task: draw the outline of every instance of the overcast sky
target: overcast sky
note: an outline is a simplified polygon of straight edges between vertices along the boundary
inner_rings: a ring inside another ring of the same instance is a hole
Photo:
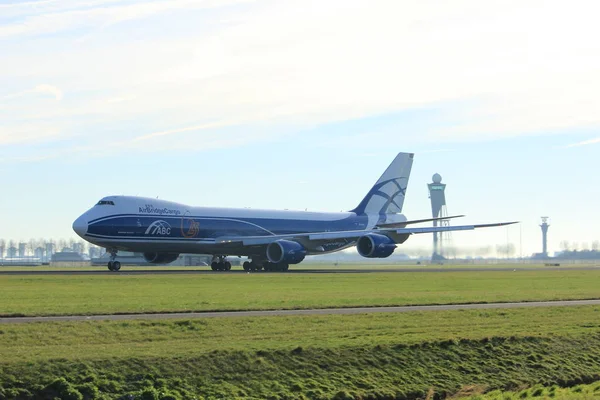
[[[595,1],[511,0],[328,1],[206,0],[122,1],[118,0],[46,1],[0,1],[0,210],[0,237],[18,239],[34,237],[73,237],[71,222],[103,196],[111,194],[145,195],[196,205],[336,211],[354,208],[399,150],[417,153],[404,210],[410,219],[430,216],[426,184],[437,171],[447,184],[448,212],[468,214],[464,222],[522,221],[521,226],[452,234],[455,245],[474,248],[511,242],[526,255],[541,249],[540,215],[551,216],[550,251],[558,250],[562,239],[584,246],[600,239],[598,170],[600,166],[600,6]],[[431,237],[411,238],[406,246],[430,247]]]

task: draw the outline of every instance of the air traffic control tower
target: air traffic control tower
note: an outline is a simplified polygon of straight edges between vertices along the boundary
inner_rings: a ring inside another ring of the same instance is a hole
[[[432,217],[437,218],[448,216],[446,206],[445,192],[446,184],[441,183],[442,179],[441,174],[435,173],[432,178],[432,183],[428,183],[429,197],[431,201]],[[432,260],[443,260],[443,244],[444,238],[441,233],[433,232],[433,249]],[[450,225],[448,220],[440,220],[440,226]],[[433,225],[434,227],[438,226],[438,221],[433,221]]]
[[[542,221],[542,223],[540,226],[542,230],[542,236],[543,244],[542,242],[543,247],[542,256],[546,258],[548,257],[547,244],[547,234],[549,226],[548,221],[549,217],[541,217]]]

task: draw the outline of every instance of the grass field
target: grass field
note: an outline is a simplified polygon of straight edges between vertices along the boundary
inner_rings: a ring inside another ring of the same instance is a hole
[[[600,382],[592,384],[585,384],[579,385],[569,388],[561,388],[555,385],[550,387],[546,387],[539,385],[519,391],[508,392],[497,390],[486,393],[479,393],[466,396],[459,394],[453,397],[457,400],[518,400],[522,399],[553,400],[590,400],[600,398]],[[462,392],[477,392],[485,388],[475,387],[467,387]]]
[[[382,314],[155,320],[10,324],[0,325],[0,400],[65,399],[171,400],[184,399],[302,399],[409,400],[424,399],[430,392],[432,400],[475,393],[470,400],[507,400],[534,397],[535,393],[566,399],[590,399],[599,391],[593,382],[600,381],[600,306],[531,309],[436,311]],[[308,308],[600,298],[599,270],[539,271],[342,274],[286,274],[62,275],[54,276],[34,275],[0,276],[0,315],[21,315],[99,314],[137,312]],[[571,389],[552,389],[553,384]]]
[[[380,314],[352,316],[315,316],[215,319],[203,320],[12,324],[0,326],[0,398],[83,398],[126,399],[125,394],[132,394],[132,399],[224,398],[319,399],[422,399],[432,387],[439,396],[453,394],[470,385],[484,386],[487,391],[497,389],[514,390],[539,384],[569,386],[600,380],[600,307],[587,306],[538,310],[526,309],[479,311],[422,312],[403,314]]]
[[[411,344],[460,338],[479,339],[495,336],[525,336],[529,337],[555,335],[565,336],[597,333],[600,329],[600,306],[583,306],[537,309],[437,311],[354,315],[218,318],[198,320],[118,321],[51,323],[7,324],[0,326],[0,361],[9,362],[49,360],[55,358],[74,360],[116,358],[161,357],[184,357],[203,354],[217,350],[290,350],[297,346],[325,348],[354,347],[367,347],[378,344]]]
[[[46,276],[42,275],[0,276],[0,315],[50,315],[123,313],[263,309],[293,309],[310,308],[494,302],[577,299],[600,298],[600,270],[540,271],[405,273],[346,274],[266,274],[134,275],[113,274],[88,276],[74,275]]]

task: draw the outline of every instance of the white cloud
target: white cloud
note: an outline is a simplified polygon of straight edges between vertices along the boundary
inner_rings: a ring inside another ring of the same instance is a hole
[[[566,148],[577,147],[595,144],[599,144],[600,142],[600,137],[598,138],[592,139],[579,142],[571,144],[566,146]]]
[[[164,131],[155,132],[134,138],[132,142],[136,142],[145,141],[155,138],[166,136],[173,135],[186,132],[195,132],[215,128],[219,128],[231,125],[234,123],[220,122],[213,122],[209,123],[181,128],[168,130]]]
[[[27,122],[16,125],[0,125],[0,146],[9,145],[21,144],[40,143],[52,141],[65,136],[62,126],[55,124],[41,123],[35,122]]]
[[[221,7],[233,2],[237,3],[249,0],[168,0],[144,2],[134,2],[111,0],[104,1],[76,2],[49,2],[29,3],[27,7],[6,7],[8,12],[13,11],[12,17],[20,16],[25,18],[0,25],[0,38],[23,35],[36,35],[49,34],[83,28],[92,29],[127,21],[146,18],[150,16],[166,12],[170,10]]]
[[[434,153],[451,152],[456,151],[453,149],[435,149],[431,150],[425,150],[420,152],[421,154]]]
[[[62,100],[63,94],[61,90],[55,86],[47,84],[40,84],[31,89],[26,90],[16,93],[5,95],[0,97],[0,102],[5,102],[12,99],[15,99],[26,96],[33,93],[44,94],[50,94],[54,96],[56,100]]]
[[[43,85],[37,85],[33,90],[34,92],[39,93],[48,93],[54,95],[55,99],[57,100],[61,100],[63,96],[63,94],[61,90],[54,86],[46,84],[41,84]]]
[[[173,146],[173,137],[206,139],[225,126],[240,129],[232,144],[264,139],[265,133],[253,128],[277,125],[286,133],[290,128],[388,113],[432,104],[439,108],[444,126],[430,132],[370,132],[356,137],[377,136],[404,143],[474,141],[529,134],[539,134],[600,125],[600,100],[596,95],[600,90],[600,28],[595,20],[599,6],[593,1],[577,0],[570,2],[533,0],[529,2],[458,0],[449,4],[437,1],[297,1],[275,2],[265,0],[226,9],[240,1],[154,1],[149,2],[88,1],[85,5],[60,1],[43,2],[36,13],[26,15],[25,23],[0,23],[0,36],[11,45],[11,53],[0,57],[0,82],[20,83],[33,88],[40,82],[51,82],[70,96],[65,97],[45,86],[42,91],[63,100],[52,107],[39,103],[11,105],[11,116],[16,124],[29,120],[63,121],[67,130],[85,135],[88,142],[136,143],[136,149],[157,149],[164,145]],[[73,42],[73,35],[48,36],[41,42],[26,39],[30,36],[79,29],[90,30],[107,27],[84,44]],[[141,39],[128,29],[131,21],[144,25],[144,17],[161,15],[160,24],[154,18],[151,25],[161,36]],[[88,134],[91,128],[117,126],[127,121],[130,131],[105,129],[101,139]],[[226,146],[227,139],[206,142]],[[198,10],[212,8],[210,18]]]

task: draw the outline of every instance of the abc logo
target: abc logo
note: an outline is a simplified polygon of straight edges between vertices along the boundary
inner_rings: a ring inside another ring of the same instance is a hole
[[[144,234],[149,235],[168,236],[171,235],[171,228],[170,224],[165,221],[161,220],[158,220],[151,224],[146,231]]]

